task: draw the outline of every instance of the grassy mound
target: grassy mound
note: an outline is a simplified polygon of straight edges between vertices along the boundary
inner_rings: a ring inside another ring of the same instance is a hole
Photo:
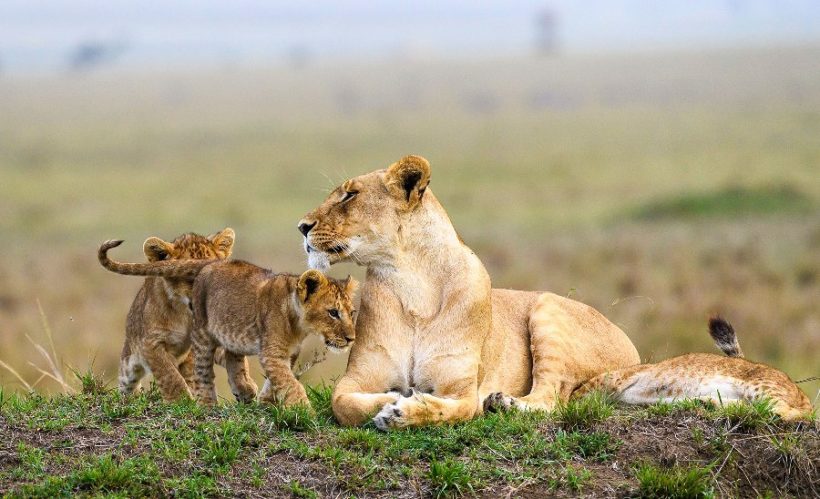
[[[318,497],[344,495],[398,497],[472,495],[686,497],[782,495],[816,496],[820,488],[820,435],[816,423],[793,425],[776,420],[764,403],[739,408],[716,408],[686,401],[640,408],[618,408],[604,396],[568,403],[551,415],[536,413],[491,414],[463,424],[381,433],[371,426],[344,429],[334,424],[329,406],[330,390],[324,387],[311,392],[315,413],[304,409],[227,403],[207,410],[190,402],[163,404],[154,390],[126,400],[113,392],[96,389],[76,396],[0,395],[0,492],[11,497],[45,497],[104,494],[125,497],[160,496],[273,496]]]

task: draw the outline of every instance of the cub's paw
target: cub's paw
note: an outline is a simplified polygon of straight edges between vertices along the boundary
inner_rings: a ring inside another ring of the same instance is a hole
[[[495,392],[486,397],[483,403],[483,408],[485,412],[504,412],[513,409],[521,409],[519,402],[516,399],[501,392]]]
[[[401,409],[400,409],[397,403],[389,403],[384,405],[380,412],[376,414],[373,419],[374,424],[379,430],[386,431],[390,429],[401,428],[407,426],[406,413]]]

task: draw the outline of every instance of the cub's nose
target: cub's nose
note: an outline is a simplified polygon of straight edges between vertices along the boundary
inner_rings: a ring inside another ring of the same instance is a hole
[[[298,229],[302,234],[302,235],[306,237],[310,231],[316,224],[316,222],[310,223],[304,222],[300,222],[298,225]]]

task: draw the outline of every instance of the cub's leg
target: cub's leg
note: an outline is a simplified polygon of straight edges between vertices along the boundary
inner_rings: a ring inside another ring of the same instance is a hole
[[[198,401],[202,404],[212,406],[216,404],[217,400],[216,392],[214,382],[214,355],[216,348],[216,343],[207,331],[203,328],[194,328],[192,335],[192,349],[194,353],[194,367],[193,390]]]
[[[295,377],[290,366],[290,357],[284,349],[268,344],[262,346],[259,357],[260,362],[267,378],[259,395],[260,402],[271,403],[282,403],[287,406],[300,404],[310,406],[305,389]]]
[[[250,378],[248,362],[245,356],[222,350],[224,351],[224,365],[227,371],[229,385],[233,394],[237,401],[245,403],[253,401],[256,397],[258,388],[254,381]]]
[[[482,404],[485,410],[503,410],[513,407],[525,410],[553,410],[558,401],[566,401],[578,386],[600,373],[638,364],[640,359],[634,346],[623,332],[594,309],[581,303],[546,293],[539,298],[530,316],[529,327],[531,332],[530,343],[533,365],[533,378],[531,392],[524,397],[516,398],[498,392],[489,395]]]
[[[151,331],[142,342],[142,354],[152,373],[165,401],[173,401],[183,397],[190,396],[190,392],[187,383],[177,367],[177,360],[166,350],[163,338],[168,334],[163,331]]]
[[[193,385],[194,357],[193,354],[193,350],[189,350],[187,354],[183,360],[179,363],[178,368],[181,375],[190,389]]]
[[[126,343],[123,348],[120,364],[118,382],[119,388],[119,392],[124,395],[130,395],[139,385],[140,380],[145,375],[145,370],[142,364],[142,360],[138,353],[131,353],[130,344]]]

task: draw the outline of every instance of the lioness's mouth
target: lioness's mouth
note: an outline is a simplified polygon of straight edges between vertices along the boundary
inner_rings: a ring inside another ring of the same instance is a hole
[[[335,245],[326,249],[327,252],[337,254],[343,253],[347,248],[346,245],[344,245],[338,244],[340,245]]]
[[[335,254],[339,254],[344,253],[347,249],[347,245],[339,244],[331,246],[324,250],[319,249],[312,246],[306,241],[304,245],[306,253],[319,252],[323,252]]]

